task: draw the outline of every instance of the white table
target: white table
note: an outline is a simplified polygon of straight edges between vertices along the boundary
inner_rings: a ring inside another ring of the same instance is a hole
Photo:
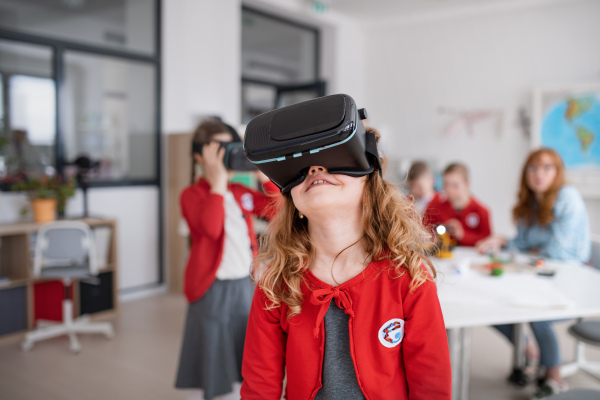
[[[499,277],[493,277],[472,269],[466,273],[460,274],[455,271],[457,266],[481,264],[488,262],[488,257],[479,255],[473,248],[455,248],[453,259],[432,259],[439,275],[436,279],[440,301],[448,334],[451,355],[453,378],[453,399],[468,400],[470,364],[470,327],[513,323],[517,325],[515,338],[520,339],[523,327],[526,322],[577,318],[600,315],[600,271],[578,263],[545,260],[545,268],[555,270],[556,274],[552,277],[541,277],[528,270],[521,272],[508,272]],[[515,349],[515,365],[522,365],[522,341],[518,339]]]

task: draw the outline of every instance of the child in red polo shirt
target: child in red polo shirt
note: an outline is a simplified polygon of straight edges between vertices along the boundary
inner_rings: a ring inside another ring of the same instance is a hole
[[[468,172],[467,167],[459,163],[452,163],[445,169],[443,177],[444,193],[435,196],[426,209],[424,217],[424,223],[431,228],[441,224],[446,226],[452,238],[454,238],[460,246],[474,246],[479,241],[487,237],[491,234],[489,211],[470,194]]]

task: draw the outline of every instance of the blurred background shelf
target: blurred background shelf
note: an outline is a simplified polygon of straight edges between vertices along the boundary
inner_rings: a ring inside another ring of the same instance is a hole
[[[64,293],[64,286],[62,282],[34,278],[32,272],[33,263],[32,258],[37,232],[41,224],[27,222],[23,223],[0,225],[0,275],[3,279],[0,283],[0,339],[24,333],[34,328],[37,320],[41,319],[58,321],[62,320],[62,301]],[[95,319],[105,319],[114,317],[118,313],[117,286],[117,278],[118,272],[116,244],[116,221],[111,219],[86,218],[81,220],[89,225],[96,236],[96,244],[100,266],[99,285],[94,285],[83,282],[75,282],[72,289],[74,301],[74,316],[89,314]]]

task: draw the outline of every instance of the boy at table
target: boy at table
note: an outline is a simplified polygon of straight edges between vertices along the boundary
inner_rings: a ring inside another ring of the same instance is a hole
[[[479,241],[487,237],[491,234],[490,218],[488,209],[473,197],[470,193],[468,171],[467,167],[460,163],[452,163],[444,170],[443,177],[444,193],[435,195],[426,209],[423,219],[425,225],[433,228],[438,225],[443,224],[447,228],[450,235],[460,246],[473,246]]]

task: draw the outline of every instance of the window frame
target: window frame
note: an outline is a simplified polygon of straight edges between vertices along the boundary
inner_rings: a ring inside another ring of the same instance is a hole
[[[62,103],[61,99],[64,88],[65,75],[64,60],[66,51],[75,51],[86,54],[115,57],[125,60],[144,62],[153,66],[155,70],[155,114],[154,118],[155,134],[155,177],[151,179],[137,179],[95,180],[88,183],[89,188],[137,186],[157,186],[158,190],[158,280],[157,285],[165,283],[164,258],[164,202],[162,190],[162,161],[161,150],[162,114],[162,70],[161,66],[162,44],[162,0],[154,0],[154,55],[148,55],[131,51],[125,51],[60,39],[41,36],[0,28],[0,39],[18,43],[40,45],[49,47],[52,52],[52,77],[56,86],[55,94],[56,98],[56,121],[55,130],[56,134],[54,148],[55,166],[57,173],[63,175],[65,166],[64,141],[62,134],[61,117]],[[0,183],[0,192],[10,190],[10,183]]]
[[[275,107],[276,107],[280,92],[283,90],[296,89],[301,90],[305,88],[309,88],[318,87],[320,97],[326,95],[326,82],[320,79],[321,69],[321,32],[318,27],[307,24],[256,8],[245,5],[242,5],[242,18],[244,11],[250,12],[269,19],[304,30],[310,31],[315,34],[315,43],[314,72],[315,80],[296,84],[290,84],[273,81],[266,79],[258,79],[245,76],[242,71],[241,75],[240,102],[243,104],[243,87],[244,83],[254,84],[273,87],[276,91],[277,95]],[[240,110],[240,122],[244,123],[243,106]]]
[[[0,28],[0,39],[25,44],[41,45],[49,48],[52,53],[52,77],[56,86],[56,117],[54,153],[55,158],[54,163],[58,174],[63,174],[66,161],[64,151],[64,141],[61,124],[62,96],[65,78],[64,60],[66,51],[75,51],[85,54],[114,57],[128,61],[137,61],[152,65],[155,70],[155,114],[154,118],[155,134],[155,156],[156,164],[153,179],[134,179],[130,178],[95,180],[89,182],[89,187],[108,187],[157,185],[161,188],[161,4],[162,0],[155,0],[154,24],[155,28],[154,36],[154,55],[149,55],[127,50],[120,50],[55,38],[41,36]],[[1,183],[0,190],[5,191],[9,190],[9,184]],[[5,108],[10,107],[6,103]]]

